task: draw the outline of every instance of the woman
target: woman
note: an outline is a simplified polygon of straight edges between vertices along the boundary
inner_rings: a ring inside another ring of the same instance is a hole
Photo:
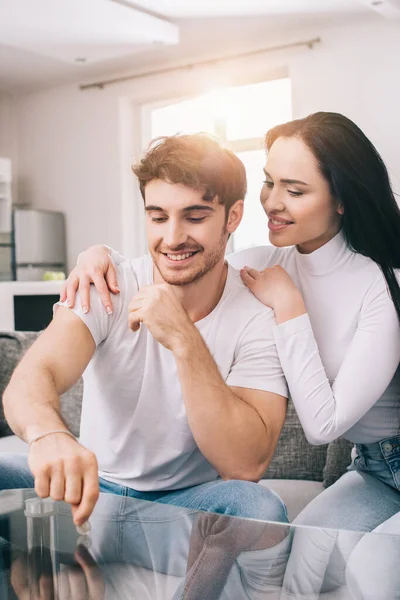
[[[274,309],[277,323],[275,333],[276,343],[293,402],[308,439],[312,444],[325,444],[343,435],[356,444],[352,469],[313,501],[297,519],[297,523],[363,531],[373,529],[400,511],[400,378],[400,292],[396,269],[400,268],[400,212],[392,192],[386,167],[373,145],[353,122],[341,115],[333,113],[318,113],[274,128],[265,136],[268,155],[261,201],[268,218],[270,242],[276,247],[250,248],[227,259],[242,272],[243,281],[260,300]],[[312,534],[301,528],[295,537],[292,556],[287,569],[286,587],[289,594],[317,593],[340,582],[338,559],[334,557],[335,570],[318,574],[311,550],[304,559],[303,547],[309,547]],[[111,280],[115,273],[106,251],[103,247],[94,251],[69,278],[68,298],[72,304],[79,277],[83,278],[82,305],[88,296],[88,273],[97,286],[104,283],[98,268]],[[345,558],[358,538],[347,535],[342,550]],[[316,560],[323,541],[315,539]]]

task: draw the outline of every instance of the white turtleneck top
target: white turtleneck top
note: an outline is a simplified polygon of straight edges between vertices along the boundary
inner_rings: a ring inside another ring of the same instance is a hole
[[[308,312],[301,316],[275,326],[274,333],[279,356],[294,405],[308,440],[313,444],[324,444],[342,436],[355,443],[371,443],[400,433],[400,328],[398,318],[381,270],[372,260],[349,250],[340,231],[332,240],[311,254],[300,254],[295,247],[277,248],[270,246],[251,248],[228,257],[229,262],[236,268],[247,266],[260,270],[279,264],[288,272],[301,292]]]
[[[247,266],[260,270],[279,264],[287,271],[302,294],[308,313],[273,327],[280,360],[299,419],[309,442],[316,445],[328,443],[341,436],[355,443],[372,443],[400,433],[400,328],[398,318],[381,270],[372,260],[349,250],[340,231],[332,240],[311,254],[300,254],[295,247],[279,248],[268,246],[255,247],[227,256],[229,263],[237,269]],[[113,260],[117,264],[123,260],[122,256],[110,249]]]

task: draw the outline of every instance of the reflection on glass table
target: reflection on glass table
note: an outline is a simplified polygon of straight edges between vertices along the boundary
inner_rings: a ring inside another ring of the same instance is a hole
[[[352,569],[350,585],[346,585],[346,569],[351,563],[351,549],[355,548],[362,538],[370,538],[379,554],[379,546],[391,552],[391,561],[400,559],[400,537],[299,527],[214,514],[108,494],[101,494],[90,520],[91,530],[85,535],[78,533],[72,521],[70,507],[64,503],[38,499],[32,489],[0,492],[0,598],[6,600],[103,600],[264,600],[301,600],[362,598]],[[297,568],[286,569],[292,545],[303,544]],[[338,569],[330,574],[329,589],[323,590],[323,582],[333,564]],[[393,600],[400,598],[394,590]]]

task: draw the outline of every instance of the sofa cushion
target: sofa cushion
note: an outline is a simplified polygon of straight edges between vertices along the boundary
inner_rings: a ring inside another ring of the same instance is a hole
[[[2,399],[3,393],[18,362],[29,347],[37,338],[40,334],[37,332],[17,332],[0,332],[0,398]],[[61,412],[66,424],[75,436],[79,436],[81,406],[83,390],[83,382],[81,378],[71,389],[61,396]],[[0,437],[10,435],[13,433],[7,423],[4,415],[2,400],[0,407]]]
[[[351,462],[351,453],[353,445],[350,441],[340,438],[328,444],[326,463],[323,472],[323,486],[326,488],[335,483],[340,476],[345,473]]]
[[[264,480],[260,481],[260,485],[273,491],[281,498],[286,505],[288,512],[289,521],[292,522],[307,505],[312,500],[324,490],[322,482],[278,479],[272,479],[270,480]]]
[[[327,445],[317,446],[313,446],[307,441],[293,405],[289,400],[286,419],[279,440],[274,456],[263,478],[268,479],[297,479],[314,481],[323,482],[323,470],[325,465],[327,450]]]

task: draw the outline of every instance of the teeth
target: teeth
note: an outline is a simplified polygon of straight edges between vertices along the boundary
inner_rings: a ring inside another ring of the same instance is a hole
[[[278,221],[279,220],[270,219],[273,224],[280,225],[284,225],[289,224],[288,222]]]
[[[180,261],[189,258],[194,253],[190,252],[189,253],[178,255],[167,254],[168,258],[175,261]]]

